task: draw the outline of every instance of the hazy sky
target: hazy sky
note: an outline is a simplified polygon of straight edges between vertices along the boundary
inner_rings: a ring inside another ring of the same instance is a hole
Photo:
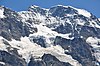
[[[30,5],[37,5],[44,8],[50,8],[51,6],[58,5],[58,4],[61,5],[66,5],[67,6],[68,5],[79,8],[85,9],[90,12],[97,16],[98,17],[100,17],[100,0],[0,0],[0,5],[3,5],[12,9],[13,10],[19,11],[23,10],[27,10]]]

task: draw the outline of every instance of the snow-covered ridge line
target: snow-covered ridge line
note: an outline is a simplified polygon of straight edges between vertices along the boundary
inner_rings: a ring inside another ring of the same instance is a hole
[[[89,11],[82,9],[73,7],[69,5],[68,6],[60,5],[55,5],[57,6],[52,6],[51,8],[54,7],[60,6],[66,8],[70,7],[78,11],[78,13],[85,16],[86,17],[90,18],[91,14],[90,15]],[[46,8],[43,8],[39,6],[33,5],[32,5],[28,8],[37,8],[38,7],[44,10],[49,11],[50,8]],[[2,11],[4,10],[0,10],[1,15],[0,13],[1,16],[2,14],[1,18],[5,17],[4,16],[1,11]],[[0,6],[0,8],[3,7],[5,6]],[[8,8],[7,7],[7,9],[8,9]],[[20,10],[20,12],[21,12],[21,11]]]
[[[78,13],[86,17],[90,18],[91,15],[90,12],[84,9],[77,8],[70,6],[68,6],[78,11]]]
[[[89,12],[86,10],[73,7],[69,5],[68,6],[60,5],[57,5],[52,7],[55,7],[60,6],[61,7],[68,8],[69,7],[74,9],[78,11],[78,13],[86,17],[90,18],[91,15],[90,12]]]
[[[48,21],[46,21],[47,17],[49,17],[51,23],[54,22],[54,20],[52,21],[52,19],[51,18],[55,18],[56,20],[55,22],[57,22],[57,20],[56,17],[53,17],[53,16],[48,16],[49,15],[49,11],[50,9],[46,9],[47,12],[46,15],[43,15],[39,13],[35,13],[34,11],[31,12],[31,11],[21,11],[21,12],[18,12],[20,16],[23,18],[23,22],[25,22],[27,20],[31,18],[31,20],[35,21],[33,19],[35,19],[35,20],[43,23],[44,22],[44,23]],[[61,6],[61,7],[67,8],[69,7],[74,9],[78,11],[78,13],[88,18],[90,18],[91,14],[87,11],[83,9],[78,9],[78,8],[75,8],[71,6],[56,5],[56,6],[53,6],[53,7]],[[92,24],[92,22],[95,24],[95,27],[100,28],[100,27],[95,23],[93,21],[90,22],[90,25],[88,25],[94,27],[94,25]],[[78,23],[79,25],[84,25],[85,22],[83,22],[79,20]],[[36,5],[31,6],[30,8],[35,8],[35,7],[39,7],[39,6],[36,6]],[[62,20],[60,19],[59,23]],[[45,9],[40,7],[41,9]],[[67,16],[71,14],[68,14]],[[64,21],[62,23],[64,23]],[[67,22],[69,23],[68,21]],[[51,8],[52,8],[52,7]],[[49,23],[49,22],[48,23]]]
[[[90,18],[91,15],[89,11],[82,9],[76,8],[69,5],[68,6],[60,5],[55,5],[57,6],[52,6],[51,8],[54,7],[60,6],[66,8],[68,8],[69,7],[74,9],[78,11],[78,13],[86,17]],[[33,5],[32,5],[28,8],[37,8],[38,7],[44,10],[49,11],[50,8],[46,8],[43,8],[39,6]]]

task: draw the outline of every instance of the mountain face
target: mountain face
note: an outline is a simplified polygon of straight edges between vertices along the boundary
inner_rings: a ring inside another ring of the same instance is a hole
[[[0,7],[0,66],[100,66],[100,22],[98,18],[91,13],[87,11],[82,9],[78,9],[71,6],[66,6],[60,5],[54,6],[48,9],[42,8],[38,6],[32,5],[32,7],[31,5],[27,11],[25,11],[17,12],[5,7],[1,6]]]

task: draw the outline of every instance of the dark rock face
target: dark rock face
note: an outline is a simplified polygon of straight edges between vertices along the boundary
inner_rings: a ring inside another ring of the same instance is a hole
[[[70,24],[66,23],[65,25],[61,25],[59,26],[55,29],[53,30],[59,33],[66,34],[72,32],[72,28]]]
[[[44,54],[41,61],[37,60],[35,60],[31,58],[28,66],[73,66],[68,63],[62,62],[61,62],[54,56],[53,56],[50,54]]]
[[[100,32],[99,34],[100,30],[99,28],[97,28],[86,26],[77,25],[77,27],[74,23],[73,27],[69,24],[64,23],[66,24],[64,25],[60,25],[56,28],[52,30],[55,31],[59,33],[64,34],[71,33],[71,36],[77,38],[81,37],[82,35],[84,39],[86,39],[91,36],[100,38]]]
[[[86,43],[84,39],[80,38],[76,38],[72,40],[65,39],[61,37],[57,36],[54,43],[56,46],[57,44],[63,47],[64,49],[69,51],[70,52],[65,52],[65,53],[70,55],[75,59],[79,61],[82,65],[83,66],[95,66],[94,63],[95,59],[92,55],[91,51],[91,47]]]
[[[71,37],[72,36],[76,38],[80,38],[78,37],[83,36],[86,40],[86,38],[91,36],[100,38],[100,32],[99,34],[100,30],[100,29],[96,27],[95,28],[96,24],[99,26],[100,26],[100,23],[99,20],[96,18],[97,17],[92,14],[91,14],[90,18],[87,17],[83,15],[79,14],[78,15],[78,11],[69,6],[70,7],[65,8],[67,7],[61,6],[55,6],[57,7],[52,7],[49,12],[51,13],[51,16],[58,18],[58,17],[62,19],[64,23],[64,26],[63,24],[57,25],[58,26],[54,29],[52,30],[62,34],[72,33]],[[84,22],[84,25],[82,25],[78,24],[77,18],[79,21],[80,19],[80,23]],[[95,26],[94,27],[92,26],[91,28],[90,23],[91,23]],[[67,16],[67,14],[73,15],[71,16]],[[93,21],[95,21],[95,23],[91,22]],[[67,23],[70,22],[71,22],[71,24]]]
[[[9,9],[5,8],[4,9],[4,16],[5,14],[6,18],[1,18],[0,21],[0,36],[1,36],[7,39],[7,40],[11,40],[11,38],[18,40],[20,40],[21,36],[30,36],[28,35],[37,31],[37,29],[33,27],[32,27],[28,24],[24,24],[23,22],[19,21],[18,22],[19,15],[15,12]],[[30,31],[31,30],[33,31]]]
[[[15,65],[20,66],[26,66],[25,60],[21,58],[11,54],[5,51],[0,51],[0,61],[4,62],[6,64],[4,65],[1,64],[1,66],[17,66]]]
[[[47,47],[46,44],[46,37],[38,35],[39,36],[31,36],[29,37],[30,41],[39,45],[42,47],[46,48]]]
[[[53,14],[50,14],[55,17],[58,16],[59,17],[63,17],[67,14],[77,14],[77,10],[74,9],[69,6],[68,7],[68,8],[61,6],[56,6],[51,8],[50,8],[49,12]]]
[[[46,66],[46,64],[42,61],[37,60],[36,62],[33,58],[31,58],[29,63],[28,66]]]
[[[100,32],[99,34],[100,30],[100,29],[91,27],[84,26],[81,28],[80,35],[81,35],[87,38],[87,37],[91,36],[100,38]]]
[[[38,37],[33,38],[33,42],[38,44],[42,47],[45,47],[46,48],[45,38],[42,36]]]

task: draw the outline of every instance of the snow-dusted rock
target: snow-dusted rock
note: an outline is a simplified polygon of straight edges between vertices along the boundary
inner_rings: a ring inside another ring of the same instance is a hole
[[[54,65],[52,66],[59,66],[57,65],[64,66],[93,66],[100,65],[100,46],[100,21],[91,13],[83,9],[73,8],[75,7],[70,6],[66,6],[60,5],[54,6],[49,9],[42,8],[38,6],[33,5],[29,7],[30,8],[26,11],[16,12],[4,7],[0,7],[0,49],[1,55],[0,59],[0,64],[6,66],[5,64],[9,65],[7,66],[17,66],[18,64],[21,66],[30,66],[33,64],[45,66],[46,63],[47,65],[48,66],[51,64],[51,66],[54,62]],[[11,62],[10,64],[11,60],[9,57],[13,56],[14,64],[14,65]],[[6,59],[7,55],[9,55],[10,56]],[[3,52],[5,55],[5,56],[2,55]],[[15,57],[18,60],[14,60]],[[2,58],[3,58],[6,60],[1,59]],[[47,60],[48,58],[48,62]]]

